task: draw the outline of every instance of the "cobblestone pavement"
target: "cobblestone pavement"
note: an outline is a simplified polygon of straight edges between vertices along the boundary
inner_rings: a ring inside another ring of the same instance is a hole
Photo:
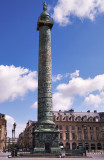
[[[8,160],[6,159],[15,160],[57,160],[55,159],[59,160],[57,159],[61,160],[60,159],[66,160],[70,159],[68,160],[86,160],[84,159],[89,160],[104,160],[104,152],[103,154],[99,154],[95,153],[97,154],[93,154],[91,153],[87,154],[87,158],[82,158],[84,157],[80,158],[8,158],[8,153],[0,153],[0,160]]]

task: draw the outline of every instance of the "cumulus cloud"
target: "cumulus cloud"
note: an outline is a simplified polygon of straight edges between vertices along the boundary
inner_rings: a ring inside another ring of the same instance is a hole
[[[26,124],[20,123],[17,122],[15,120],[14,118],[8,115],[6,115],[7,125],[7,137],[12,137],[12,131],[14,122],[16,122],[16,128],[15,131],[15,136],[18,137],[18,136],[25,128]]]
[[[79,75],[79,70],[74,71],[76,72],[70,74],[70,76],[72,79],[78,77]]]
[[[16,67],[12,65],[11,66],[7,66],[1,65],[0,68],[0,102],[3,102],[8,100],[12,101],[19,97],[23,97],[28,91],[33,91],[37,89],[37,73],[38,72],[34,71],[33,72],[28,69],[23,68],[19,67]]]
[[[52,15],[55,21],[61,25],[66,25],[70,23],[71,23],[71,16],[75,16],[81,19],[87,18],[91,20],[92,22],[98,14],[104,13],[104,0],[58,0],[57,4],[56,5],[53,10],[53,15]]]
[[[56,91],[53,95],[53,104],[54,110],[59,110],[57,109],[65,110],[71,108],[74,102],[76,96],[82,97],[84,99],[85,97],[84,104],[88,106],[89,105],[94,105],[92,106],[97,107],[101,104],[104,104],[104,74],[101,75],[98,75],[91,79],[91,78],[84,79],[80,77],[73,78],[67,83],[59,84],[56,89]],[[99,95],[94,95],[93,92],[98,92],[101,94]]]
[[[73,73],[69,74],[68,72],[67,76],[68,74],[67,78],[70,75],[71,78],[68,83],[62,83],[57,86],[55,92],[53,94],[53,110],[66,110],[72,107],[76,98],[76,96],[79,96],[79,99],[82,98],[84,102],[81,104],[85,104],[83,105],[88,106],[93,105],[95,108],[99,106],[100,105],[104,104],[104,74],[98,75],[93,78],[90,78],[84,79],[79,76],[79,70],[77,70]],[[37,102],[35,102],[32,106],[32,108],[37,108]],[[100,94],[96,95],[95,95],[95,92]],[[64,74],[63,77],[65,77]]]
[[[64,95],[75,96],[73,95],[86,96],[88,94],[92,93],[90,92],[98,91],[102,91],[104,88],[104,74],[100,75],[98,75],[91,79],[92,78],[84,79],[80,77],[74,78],[67,83],[60,84],[57,86],[57,90],[60,92],[64,93]]]
[[[55,82],[61,80],[63,77],[63,75],[59,74],[57,75],[52,77],[52,81]]]
[[[104,105],[104,92],[99,93],[101,94],[95,94],[97,95],[91,94],[89,96],[85,97],[84,104],[86,106],[95,106],[93,107],[97,108],[102,105]]]
[[[65,96],[64,95],[62,92],[57,92],[53,94],[53,110],[56,111],[61,110],[65,110],[69,109],[70,106],[72,106],[74,98],[73,97]]]

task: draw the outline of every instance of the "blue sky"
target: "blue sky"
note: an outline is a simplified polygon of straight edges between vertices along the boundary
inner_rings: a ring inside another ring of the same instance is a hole
[[[97,109],[97,111],[104,111],[104,40],[104,1],[98,0],[97,2],[94,0],[79,0],[79,3],[76,3],[76,0],[47,0],[48,11],[54,20],[54,25],[52,29],[52,64],[53,86],[53,106],[54,110],[67,110],[72,108],[76,111],[84,111]],[[7,115],[8,123],[8,135],[11,136],[11,128],[14,121],[16,121],[17,125],[17,130],[16,136],[24,127],[28,120],[37,120],[37,110],[36,106],[37,102],[37,83],[38,61],[39,32],[36,30],[38,18],[42,12],[42,8],[43,0],[8,0],[1,0],[0,3],[0,76],[1,74],[0,83],[0,91],[1,89],[0,98],[0,112]]]

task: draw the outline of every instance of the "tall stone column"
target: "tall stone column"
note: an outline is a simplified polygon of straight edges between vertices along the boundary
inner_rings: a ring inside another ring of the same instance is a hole
[[[58,137],[59,133],[58,129],[53,121],[52,106],[52,76],[51,57],[51,30],[53,25],[53,21],[51,19],[49,15],[46,11],[47,9],[46,3],[44,1],[43,6],[43,11],[38,20],[37,27],[38,32],[39,30],[39,58],[38,77],[38,120],[36,124],[36,126],[34,130],[34,153],[60,153],[60,150]]]
[[[50,21],[50,18],[48,14],[44,17],[45,13],[44,14],[42,13],[39,20],[38,21],[37,30],[39,30],[39,63],[38,80],[38,122],[41,123],[53,123],[52,108],[52,77],[51,60],[51,29],[53,25],[53,21]]]

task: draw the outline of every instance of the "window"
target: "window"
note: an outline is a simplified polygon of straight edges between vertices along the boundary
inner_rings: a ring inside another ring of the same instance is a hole
[[[78,130],[81,130],[81,126],[78,126]]]
[[[84,139],[87,140],[88,139],[88,135],[87,132],[84,132]]]
[[[99,132],[96,136],[96,139],[99,140],[100,140]]]
[[[89,121],[92,122],[93,122],[93,118],[89,118]]]
[[[78,116],[78,122],[82,121],[81,120],[80,116],[79,118]]]
[[[60,139],[62,139],[63,135],[62,137],[62,133],[60,133]]]
[[[92,133],[90,136],[91,141],[92,140],[94,140],[94,137]]]
[[[87,128],[87,126],[85,125],[83,125],[83,129],[86,130]]]
[[[99,130],[99,127],[96,127],[96,130]]]
[[[66,121],[68,121],[68,116],[66,116]]]
[[[68,132],[69,129],[68,125],[66,125],[66,129]]]
[[[70,139],[69,138],[69,133],[66,133],[66,140]]]
[[[75,133],[72,133],[72,139],[75,140]]]
[[[60,117],[57,117],[57,121],[59,118]]]
[[[83,117],[83,121],[87,121],[87,117]]]
[[[60,121],[62,121],[62,116],[60,116]]]
[[[62,130],[62,125],[61,126],[60,124],[59,129]]]
[[[72,117],[72,121],[74,121],[74,117]]]
[[[81,140],[81,132],[79,132],[78,135],[78,140]]]
[[[75,130],[75,128],[76,127],[72,126],[72,130]]]
[[[91,125],[90,130],[93,130],[93,127]]]

